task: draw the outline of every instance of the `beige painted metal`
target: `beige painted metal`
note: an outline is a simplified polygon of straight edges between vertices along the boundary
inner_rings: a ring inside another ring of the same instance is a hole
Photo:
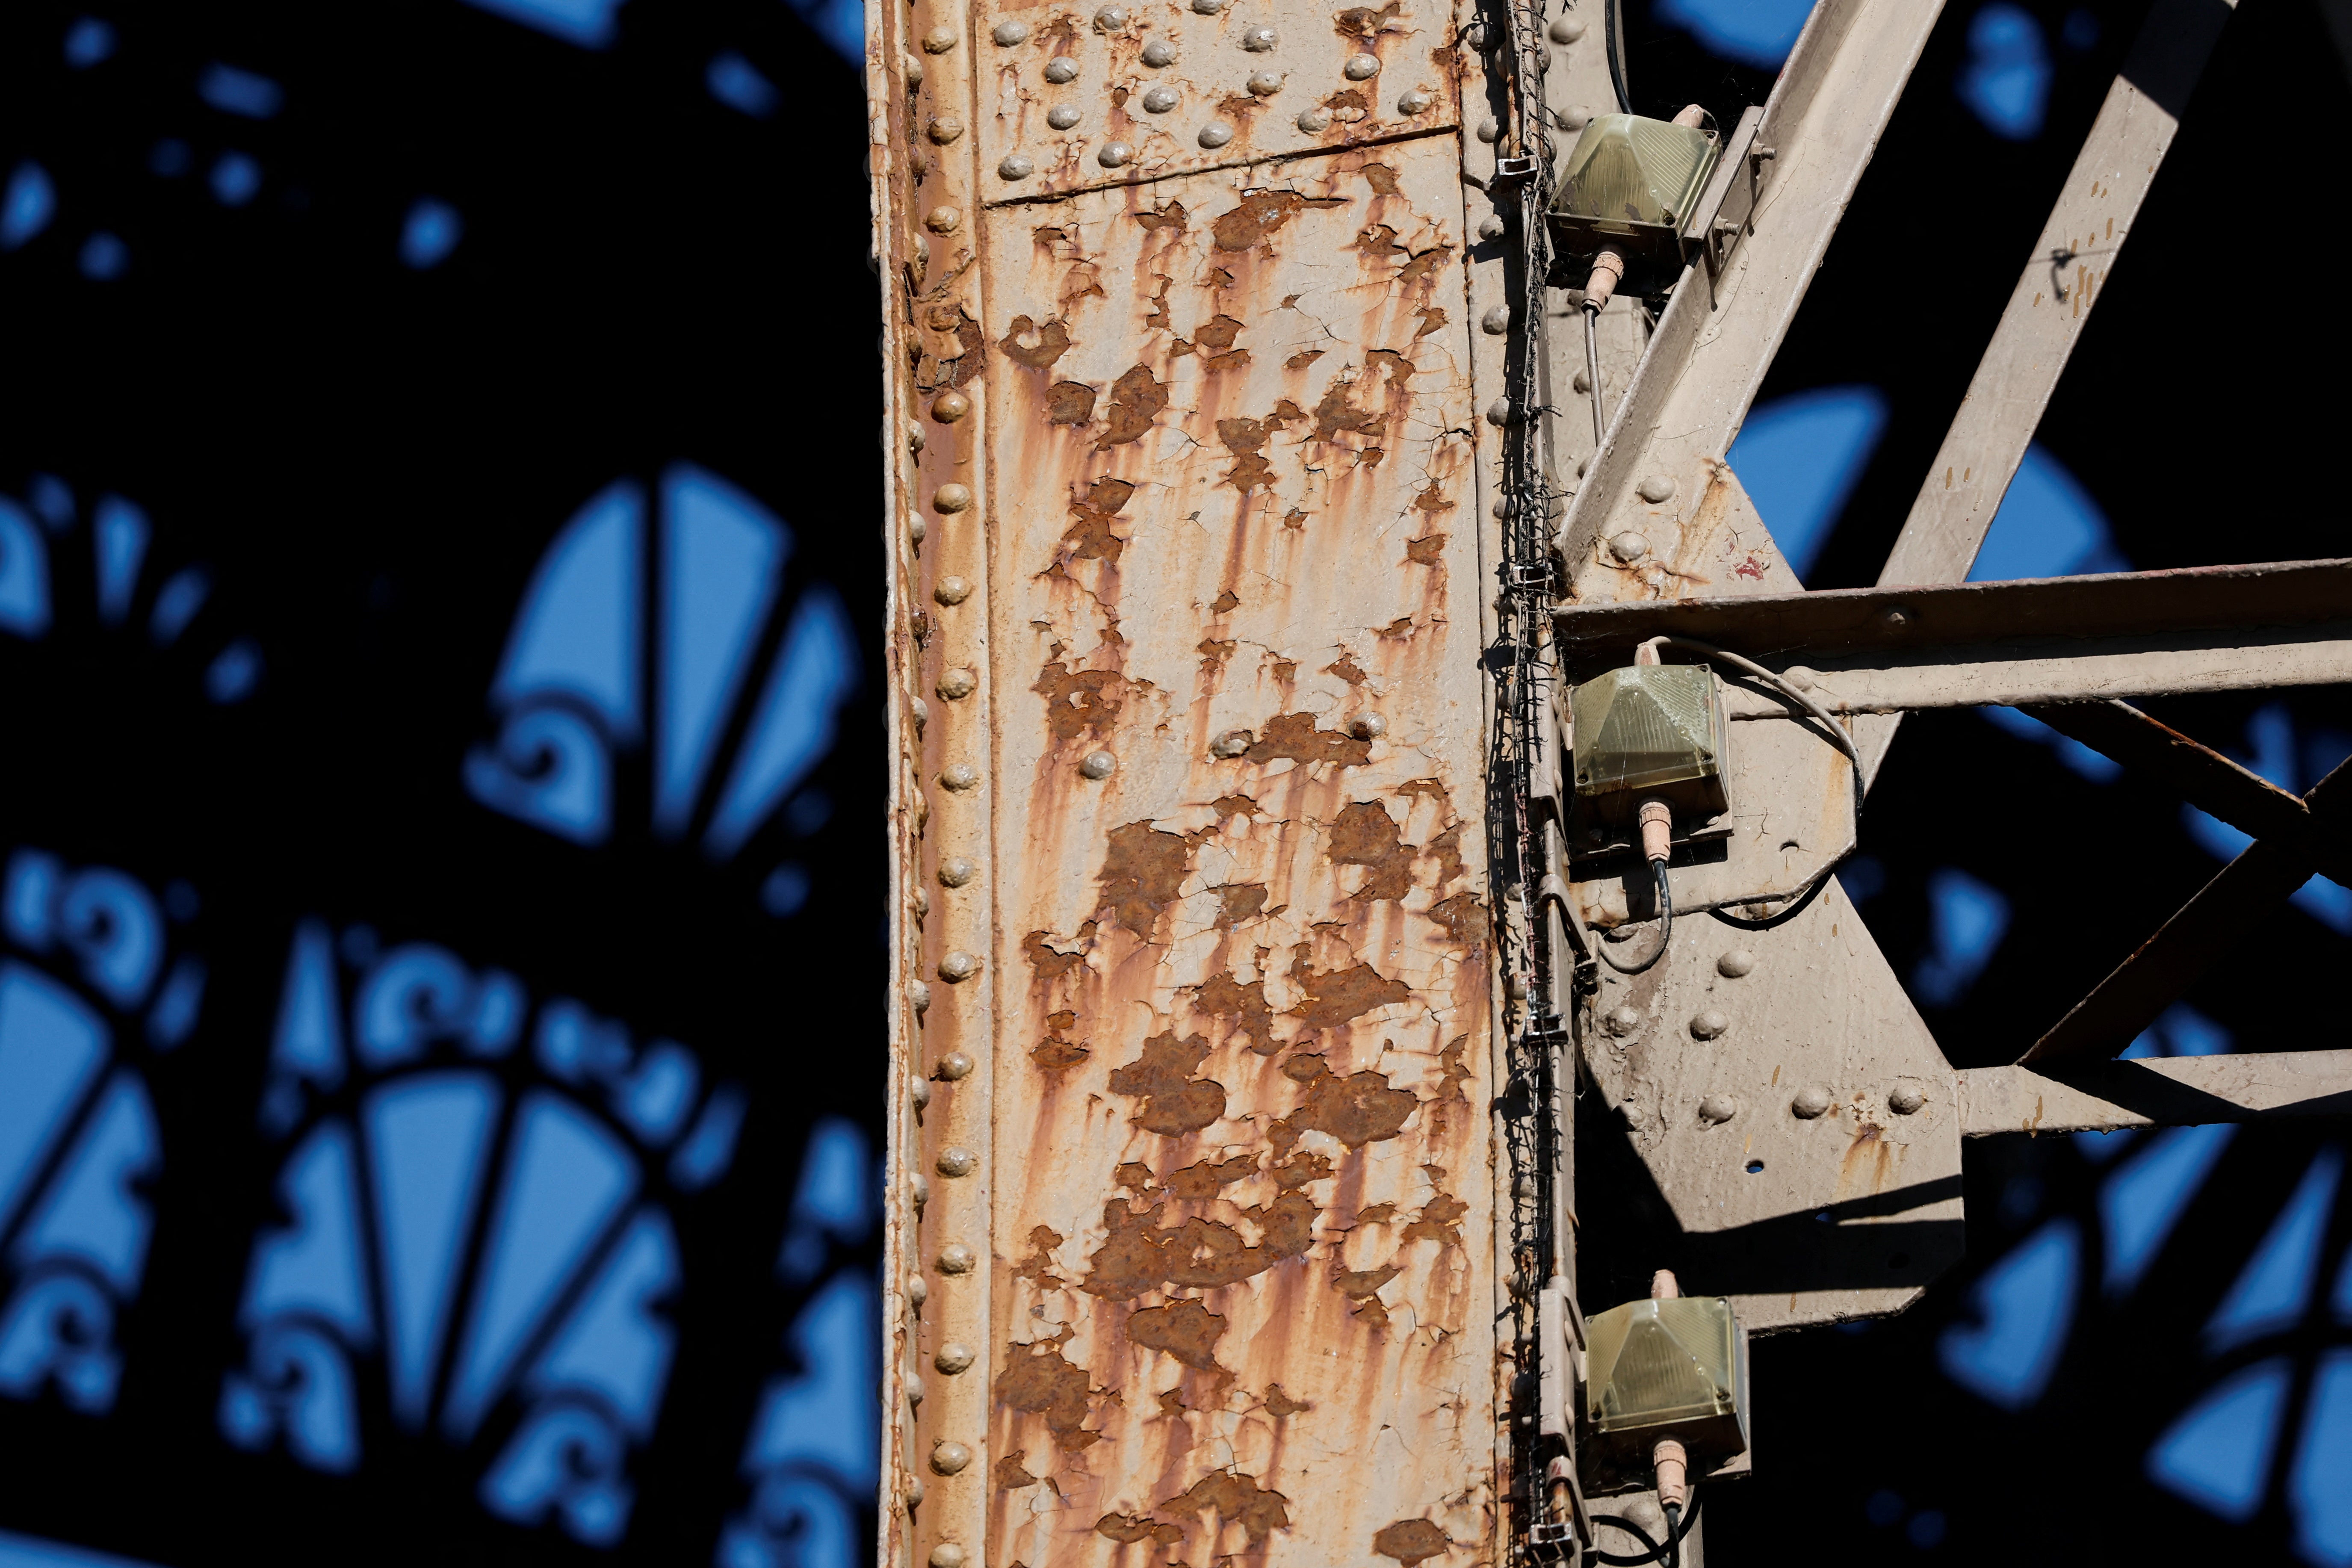
[[[2060,1078],[2012,1064],[1958,1072],[1963,1133],[1969,1137],[2020,1132],[2033,1134],[2312,1117],[2342,1117],[2352,1113],[2352,1051],[2333,1050],[2107,1061],[2069,1069]]]

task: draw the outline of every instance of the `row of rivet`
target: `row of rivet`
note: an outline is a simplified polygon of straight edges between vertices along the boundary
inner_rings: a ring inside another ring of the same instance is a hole
[[[1119,169],[1135,160],[1136,148],[1126,141],[1111,140],[1097,149],[1096,159],[1104,168]],[[997,172],[1002,180],[1018,183],[1036,173],[1036,160],[1024,153],[1013,153],[1000,162]],[[1213,150],[1223,147],[1233,140],[1236,128],[1225,121],[1213,121],[1200,129],[1195,138],[1202,148]],[[1436,101],[1432,94],[1415,88],[1399,96],[1397,112],[1408,118],[1426,113]],[[1145,92],[1142,106],[1151,113],[1166,113],[1176,108],[1180,98],[1174,90],[1161,86]],[[1252,75],[1244,84],[1247,91],[1261,99],[1281,92],[1285,79],[1268,71]],[[1297,119],[1297,129],[1311,135],[1328,130],[1332,117],[1328,110],[1317,106],[1302,112]],[[1055,130],[1067,130],[1078,123],[1078,111],[1066,106],[1057,106],[1048,113],[1048,121]]]

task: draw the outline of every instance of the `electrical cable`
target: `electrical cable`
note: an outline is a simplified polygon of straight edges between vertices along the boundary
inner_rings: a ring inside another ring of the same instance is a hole
[[[1581,312],[1584,319],[1584,342],[1596,456],[1605,437],[1604,407],[1597,344],[1597,310],[1587,308]]]
[[[1661,959],[1669,947],[1673,918],[1673,905],[1665,861],[1652,860],[1653,879],[1659,921],[1659,941],[1646,957],[1633,964],[1622,964],[1610,955],[1604,944],[1601,955],[1617,973],[1631,975],[1645,973]]]
[[[1863,765],[1852,737],[1827,709],[1777,673],[1744,656],[1692,639],[1675,636],[1659,636],[1645,639],[1644,647],[1670,646],[1720,660],[1765,683],[1822,724],[1829,740],[1847,757],[1853,771],[1853,802],[1855,835],[1858,845],[1864,781]]]
[[[1591,1553],[1592,1560],[1619,1568],[1633,1568],[1640,1563],[1661,1563],[1672,1568],[1679,1562],[1679,1546],[1694,1527],[1699,1511],[1700,1490],[1694,1487],[1691,1493],[1691,1505],[1677,1525],[1672,1510],[1667,1512],[1667,1542],[1654,1542],[1642,1527],[1622,1516],[1601,1514],[1589,1516],[1593,1525],[1608,1524],[1633,1535],[1650,1549],[1646,1554],[1636,1556],[1614,1554],[1595,1551]]]
[[[1620,113],[1632,114],[1633,110],[1626,81],[1622,46],[1622,0],[1607,0],[1604,6],[1605,26],[1605,50],[1613,90]]]

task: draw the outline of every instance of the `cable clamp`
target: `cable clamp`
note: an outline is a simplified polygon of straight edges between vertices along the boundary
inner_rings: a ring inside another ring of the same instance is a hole
[[[1515,182],[1535,177],[1541,168],[1540,160],[1532,154],[1497,158],[1494,178],[1494,183]]]

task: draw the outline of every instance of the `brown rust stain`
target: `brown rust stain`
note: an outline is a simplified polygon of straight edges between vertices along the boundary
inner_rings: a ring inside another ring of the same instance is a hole
[[[1227,1328],[1227,1320],[1209,1310],[1201,1301],[1183,1299],[1160,1306],[1135,1310],[1127,1319],[1126,1332],[1133,1343],[1166,1353],[1186,1366],[1231,1377],[1214,1358],[1215,1345]]]
[[[1018,1412],[1043,1416],[1057,1447],[1074,1453],[1099,1440],[1103,1433],[1084,1427],[1090,1412],[1090,1384],[1087,1370],[1066,1360],[1056,1341],[1030,1345],[1010,1344],[1006,1347],[1006,1363],[994,1384],[996,1400]]]
[[[1061,538],[1062,551],[1047,573],[1066,574],[1069,562],[1081,560],[1101,560],[1115,567],[1122,557],[1127,542],[1117,533],[1113,521],[1133,495],[1136,486],[1125,480],[1105,475],[1091,481],[1084,496],[1073,499],[1068,505],[1075,520]]]
[[[1288,1152],[1301,1135],[1313,1130],[1326,1132],[1351,1149],[1398,1137],[1420,1103],[1410,1091],[1394,1089],[1386,1075],[1368,1069],[1343,1076],[1332,1073],[1321,1055],[1303,1054],[1288,1058],[1283,1064],[1284,1074],[1301,1083],[1307,1097],[1297,1108],[1269,1129],[1268,1140],[1277,1152]]]
[[[1215,248],[1229,252],[1244,252],[1270,238],[1301,211],[1312,207],[1346,205],[1346,197],[1311,197],[1297,191],[1266,190],[1245,194],[1235,207],[1216,218],[1213,230]]]
[[[1048,387],[1045,407],[1048,424],[1052,426],[1082,426],[1090,422],[1098,395],[1097,389],[1086,384],[1074,382],[1058,382]]]
[[[1261,419],[1234,418],[1216,420],[1217,437],[1236,461],[1225,477],[1225,481],[1244,492],[1272,484],[1273,468],[1264,454],[1266,442],[1287,424],[1305,419],[1305,415],[1287,399],[1278,401],[1274,411]]]
[[[1428,1559],[1449,1552],[1455,1545],[1437,1524],[1425,1519],[1411,1519],[1395,1521],[1381,1528],[1373,1537],[1373,1549],[1377,1553],[1393,1558],[1409,1568]]]
[[[1032,1279],[1047,1288],[1059,1288],[1065,1283],[1053,1273],[1051,1253],[1064,1243],[1065,1237],[1049,1226],[1036,1226],[1029,1233],[1031,1256],[1014,1268],[1014,1277]]]
[[[1220,593],[1211,605],[1212,612],[1222,616],[1238,606],[1241,602],[1237,595],[1228,589]]]
[[[1126,681],[1117,670],[1076,669],[1062,662],[1048,662],[1031,689],[1045,698],[1048,730],[1058,742],[1068,743],[1085,736],[1107,736],[1123,705]]]
[[[1157,1224],[1164,1206],[1157,1204],[1139,1209],[1116,1198],[1104,1206],[1106,1238],[1088,1261],[1090,1272],[1078,1288],[1103,1299],[1128,1300],[1171,1285],[1207,1290],[1238,1283],[1307,1252],[1318,1207],[1304,1192],[1285,1189],[1267,1205],[1235,1208],[1258,1229],[1260,1240],[1253,1246],[1232,1225],[1195,1215],[1164,1229]]]
[[[1148,231],[1171,230],[1173,237],[1183,235],[1187,230],[1189,215],[1181,202],[1172,201],[1155,210],[1138,212],[1131,215],[1136,222]]]
[[[1468,1205],[1462,1199],[1440,1192],[1424,1206],[1420,1215],[1404,1228],[1401,1237],[1403,1241],[1432,1240],[1456,1247],[1463,1243],[1457,1222],[1468,1213]]]
[[[1245,1048],[1258,1056],[1271,1056],[1282,1048],[1272,1034],[1272,1009],[1265,996],[1263,978],[1243,984],[1229,973],[1211,976],[1194,994],[1194,1007],[1216,1018],[1236,1020],[1234,1037],[1246,1042]]]
[[[1013,317],[1007,335],[997,343],[1000,351],[1017,363],[1040,371],[1048,370],[1073,344],[1066,325],[1059,319],[1049,319],[1040,326],[1025,314]],[[1034,333],[1037,341],[1033,345],[1021,341]]]
[[[1352,685],[1362,685],[1368,678],[1367,673],[1354,660],[1352,653],[1343,650],[1339,658],[1325,668],[1324,672],[1335,675]]]
[[[1051,980],[1084,964],[1085,952],[1063,952],[1052,947],[1050,933],[1034,931],[1023,940],[1022,949],[1036,975],[1043,980]],[[1056,1012],[1048,1021],[1057,1032],[1075,1021],[1075,1015]]]
[[[1020,1489],[1038,1483],[1041,1478],[1032,1474],[1025,1468],[1025,1449],[1015,1448],[996,1460],[992,1468],[992,1479],[997,1489],[1008,1490]]]
[[[1836,1191],[1840,1196],[1885,1192],[1895,1175],[1901,1151],[1885,1139],[1883,1127],[1866,1121],[1860,1125],[1842,1158]]]
[[[1255,1478],[1235,1471],[1216,1471],[1202,1478],[1184,1492],[1158,1504],[1158,1511],[1195,1515],[1213,1510],[1223,1525],[1241,1525],[1253,1549],[1263,1547],[1272,1530],[1289,1527],[1288,1500],[1280,1492],[1261,1486]]]
[[[1360,170],[1375,194],[1382,197],[1400,195],[1397,170],[1384,163],[1373,163],[1363,165]]]
[[[1105,1513],[1093,1527],[1097,1532],[1124,1546],[1149,1541],[1164,1545],[1171,1545],[1183,1540],[1183,1531],[1175,1524],[1155,1521],[1148,1516]]]
[[[1285,1392],[1281,1384],[1274,1383],[1268,1385],[1265,1401],[1265,1408],[1278,1420],[1313,1408],[1312,1405],[1291,1398]]]
[[[1306,763],[1329,763],[1343,766],[1364,764],[1370,757],[1370,743],[1341,731],[1319,730],[1314,714],[1303,712],[1279,715],[1268,721],[1260,738],[1244,753],[1245,760],[1255,764],[1283,759]]]
[[[1216,1196],[1224,1187],[1255,1173],[1258,1168],[1258,1156],[1244,1152],[1222,1161],[1202,1161],[1171,1173],[1164,1190],[1178,1198],[1205,1198]]]
[[[1415,847],[1402,842],[1396,822],[1377,801],[1362,801],[1349,805],[1331,824],[1328,854],[1333,864],[1363,866],[1368,872],[1355,897],[1369,900],[1401,900],[1412,889]]]
[[[1128,824],[1111,830],[1102,872],[1098,876],[1104,902],[1113,907],[1118,923],[1139,938],[1150,939],[1160,911],[1178,899],[1180,887],[1190,868],[1190,854],[1196,840],[1189,836],[1160,831],[1146,821]]]
[[[1402,0],[1390,0],[1385,6],[1377,10],[1369,6],[1353,6],[1337,13],[1334,21],[1334,31],[1341,37],[1350,39],[1373,40],[1381,33],[1395,30],[1389,24],[1395,22],[1402,26]]]
[[[1106,414],[1106,430],[1097,442],[1097,450],[1137,441],[1147,432],[1168,404],[1168,385],[1158,382],[1148,366],[1139,363],[1121,374],[1112,385],[1110,405]]]
[[[1182,1136],[1206,1128],[1223,1115],[1227,1093],[1221,1082],[1193,1077],[1212,1049],[1201,1035],[1179,1037],[1171,1031],[1144,1041],[1138,1060],[1112,1071],[1108,1081],[1111,1092],[1144,1099],[1136,1121],[1146,1130],[1165,1136]]]
[[[1220,930],[1229,930],[1257,916],[1265,906],[1269,891],[1264,884],[1248,883],[1223,885],[1216,889],[1221,906],[1214,926]]]
[[[1338,1027],[1382,1006],[1410,1001],[1412,992],[1402,982],[1384,977],[1368,964],[1360,963],[1340,970],[1316,973],[1307,968],[1305,956],[1312,945],[1304,943],[1297,946],[1290,975],[1307,994],[1287,1015],[1300,1019],[1300,1037]]]

